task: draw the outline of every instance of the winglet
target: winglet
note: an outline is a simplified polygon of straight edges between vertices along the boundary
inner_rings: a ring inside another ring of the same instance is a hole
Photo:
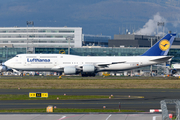
[[[172,33],[168,34],[160,40],[148,50],[141,56],[166,56],[167,55],[170,48],[173,42],[176,35],[177,34],[173,34]]]

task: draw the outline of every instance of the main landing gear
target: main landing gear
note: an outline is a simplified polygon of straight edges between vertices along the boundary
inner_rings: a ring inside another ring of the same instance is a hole
[[[20,74],[20,77],[23,77],[23,72],[21,70]]]
[[[95,73],[81,73],[81,76],[84,77],[95,77]]]

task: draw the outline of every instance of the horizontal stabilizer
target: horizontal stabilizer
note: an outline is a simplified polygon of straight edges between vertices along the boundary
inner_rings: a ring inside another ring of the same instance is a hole
[[[149,61],[162,62],[166,62],[174,56],[164,56],[164,57],[156,59],[151,60]]]

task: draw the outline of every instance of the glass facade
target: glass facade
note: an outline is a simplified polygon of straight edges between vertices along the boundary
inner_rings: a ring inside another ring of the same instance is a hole
[[[135,56],[143,54],[147,49],[148,48],[138,48],[140,49],[132,48],[72,48],[70,52],[70,53],[74,55],[87,56]]]
[[[17,55],[17,54],[21,54],[26,53],[26,48],[14,48],[2,47],[4,48],[0,48],[0,62],[4,62],[9,59]]]
[[[43,54],[68,54],[68,48],[35,48],[35,53],[38,54],[42,53]],[[71,50],[71,49],[70,48],[70,50]]]
[[[177,49],[173,48],[169,50],[168,56],[174,56],[171,62],[172,63],[180,63],[180,49]]]
[[[137,48],[139,49],[135,48],[71,48],[70,50],[70,54],[74,55],[87,56],[135,56],[143,54],[148,48]],[[61,53],[66,54],[68,53],[68,48],[36,48],[35,51],[35,53],[42,53],[53,54],[57,54]]]
[[[142,55],[143,53],[149,49],[150,48],[113,48],[103,47],[101,48],[70,48],[70,54],[74,55],[87,56],[135,56]],[[46,54],[44,53],[51,54],[67,54],[68,52],[68,48],[36,48],[35,51],[35,53],[42,53]],[[169,50],[168,56],[174,56],[172,60],[172,63],[176,63],[180,62],[180,49],[178,49],[172,48],[171,50],[170,48],[170,52]]]

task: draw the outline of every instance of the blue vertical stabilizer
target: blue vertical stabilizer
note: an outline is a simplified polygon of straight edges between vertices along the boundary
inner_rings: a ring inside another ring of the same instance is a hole
[[[167,55],[170,48],[173,42],[176,35],[177,34],[170,34],[172,33],[168,34],[160,40],[148,50],[141,56],[166,56]]]

